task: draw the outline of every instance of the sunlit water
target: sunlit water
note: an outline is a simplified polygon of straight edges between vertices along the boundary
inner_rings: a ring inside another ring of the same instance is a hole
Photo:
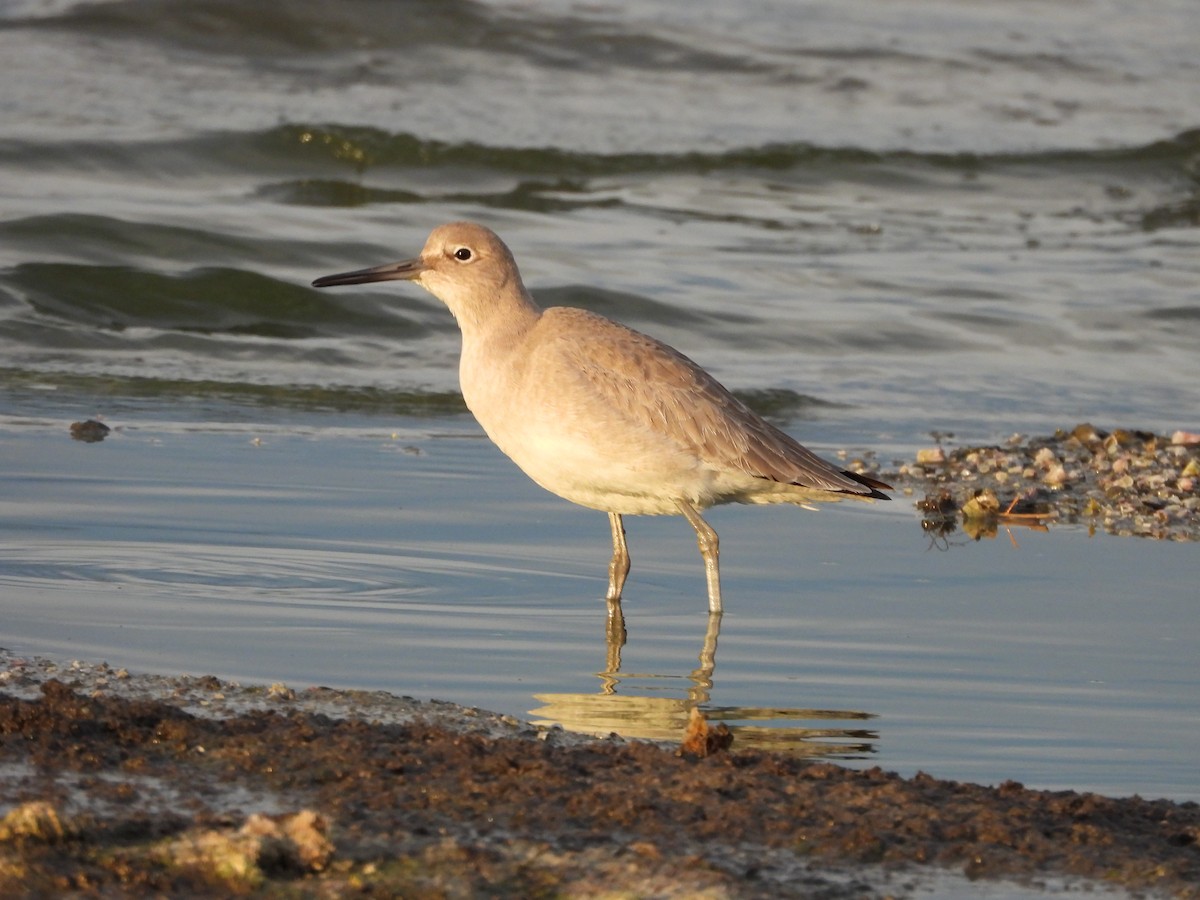
[[[692,703],[731,721],[742,743],[779,744],[910,772],[1184,798],[1197,796],[1196,548],[1054,530],[932,542],[905,497],[870,508],[716,510],[728,611],[716,636],[705,615],[703,575],[691,530],[679,519],[632,520],[625,645],[611,639],[602,595],[609,548],[605,518],[541,493],[490,447],[463,413],[454,372],[459,335],[445,308],[409,285],[313,291],[314,276],[410,256],[439,221],[477,218],[501,231],[541,303],[586,306],[670,341],[814,448],[910,459],[936,429],[975,444],[1092,421],[1100,428],[1200,429],[1200,19],[1191,0],[841,3],[721,2],[293,2],[270,9],[218,0],[13,0],[0,14],[0,646],[160,671],[207,672],[248,680],[386,688],[591,728],[657,735],[676,730]],[[70,442],[67,424],[97,414],[119,430],[97,446]]]
[[[307,286],[315,276],[412,255],[436,223],[478,218],[502,232],[539,300],[595,308],[673,343],[741,391],[781,390],[839,405],[840,440],[895,450],[917,446],[933,428],[978,441],[1094,420],[1100,427],[1195,427],[1200,267],[1200,21],[1188,0],[1117,3],[894,2],[868,11],[839,2],[641,3],[293,2],[267,16],[237,3],[60,1],[8,3],[0,12],[0,52],[11,75],[0,84],[0,375],[25,382],[73,383],[104,397],[165,391],[200,399],[259,390],[293,406],[320,392],[337,409],[370,400],[388,409],[454,390],[455,327],[436,300],[391,284],[319,294]]]
[[[385,420],[308,416],[295,420],[209,427],[165,420],[127,429],[94,446],[72,442],[56,423],[9,420],[0,432],[0,478],[6,487],[0,531],[0,612],[3,645],[15,651],[104,660],[134,669],[370,689],[450,700],[586,730],[650,737],[676,736],[693,704],[735,727],[743,743],[988,783],[1011,778],[1035,786],[1197,799],[1194,747],[1200,735],[1200,679],[1195,665],[1195,547],[1053,529],[1048,533],[1021,531],[978,542],[956,535],[943,542],[926,536],[909,501],[821,510],[727,507],[710,515],[721,534],[727,611],[717,636],[709,631],[702,568],[690,528],[678,517],[629,520],[633,568],[624,605],[627,642],[609,644],[604,593],[609,546],[605,517],[558,501],[528,482],[463,419]]]

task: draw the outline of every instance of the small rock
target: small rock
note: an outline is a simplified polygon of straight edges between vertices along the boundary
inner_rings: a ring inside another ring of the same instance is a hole
[[[100,442],[109,434],[111,429],[107,425],[92,419],[72,423],[69,428],[72,439],[86,443]]]
[[[1037,451],[1034,457],[1034,465],[1044,469],[1049,469],[1058,463],[1057,457],[1051,449],[1047,447],[1043,447]]]
[[[285,684],[281,682],[277,682],[270,685],[265,695],[270,699],[288,701],[295,700],[296,696],[295,691],[291,689]]]
[[[1054,464],[1046,474],[1043,479],[1045,483],[1054,486],[1058,486],[1066,483],[1071,480],[1069,474],[1061,464]]]

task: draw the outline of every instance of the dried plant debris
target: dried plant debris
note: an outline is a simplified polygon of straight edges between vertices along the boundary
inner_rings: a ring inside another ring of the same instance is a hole
[[[688,724],[684,731],[677,755],[698,758],[706,757],[729,749],[733,745],[734,736],[725,723],[718,723],[715,727],[710,725],[706,717],[697,706],[690,711]]]
[[[943,534],[959,525],[974,537],[993,536],[999,527],[1043,528],[1055,522],[1073,523],[1114,534],[1176,540],[1200,540],[1200,434],[1178,431],[1169,436],[1127,429],[1105,432],[1085,423],[1048,437],[1028,438],[1017,434],[1001,446],[964,447],[948,450],[941,446],[918,451],[915,461],[881,475],[909,493],[922,495],[915,505],[925,516],[925,528]]]

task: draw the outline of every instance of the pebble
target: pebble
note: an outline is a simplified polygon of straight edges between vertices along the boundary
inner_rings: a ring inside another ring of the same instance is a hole
[[[894,471],[878,470],[878,474],[909,494],[926,493],[916,506],[936,521],[952,521],[958,514],[977,522],[982,510],[999,522],[1007,512],[1061,522],[1076,523],[1115,534],[1184,541],[1200,540],[1200,433],[1178,430],[1169,436],[1133,429],[1100,430],[1087,422],[1045,437],[1013,436],[1000,445],[968,447],[946,450],[941,446],[917,451],[914,462],[897,461]],[[985,490],[995,495],[998,505],[977,501]]]

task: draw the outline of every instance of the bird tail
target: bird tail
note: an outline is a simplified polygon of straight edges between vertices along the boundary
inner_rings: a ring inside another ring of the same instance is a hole
[[[883,491],[891,491],[895,489],[890,485],[866,475],[847,470],[841,472],[841,474],[854,481],[870,489],[870,493],[865,495],[873,499],[879,499],[888,500],[892,499]]]

